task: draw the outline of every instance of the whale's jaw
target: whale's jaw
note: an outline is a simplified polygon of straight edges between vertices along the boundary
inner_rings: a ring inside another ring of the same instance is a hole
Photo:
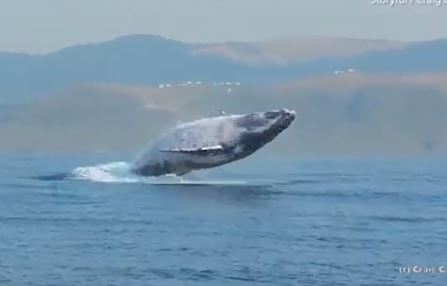
[[[276,110],[258,114],[269,120],[269,121],[264,128],[259,128],[253,131],[248,130],[241,135],[238,145],[235,149],[234,160],[238,160],[248,156],[252,154],[261,148],[265,145],[273,140],[282,132],[289,127],[296,117],[295,112],[287,109]]]
[[[278,110],[279,116],[276,122],[269,128],[265,131],[262,137],[264,137],[264,140],[267,140],[266,144],[267,143],[271,141],[282,132],[289,127],[294,120],[296,116],[294,111],[289,110],[285,109],[283,109],[279,111]]]

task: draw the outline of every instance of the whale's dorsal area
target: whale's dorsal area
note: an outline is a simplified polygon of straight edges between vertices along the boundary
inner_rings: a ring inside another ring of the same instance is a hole
[[[152,143],[148,149],[134,164],[132,169],[136,174],[146,176],[158,176],[168,174],[182,175],[194,170],[216,167],[248,156],[272,140],[280,133],[289,126],[295,117],[295,112],[284,109],[282,110],[253,113],[242,115],[223,115],[205,118],[181,124],[169,130],[163,135]]]

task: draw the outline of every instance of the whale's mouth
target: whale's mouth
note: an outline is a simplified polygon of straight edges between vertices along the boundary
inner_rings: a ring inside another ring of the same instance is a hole
[[[290,126],[290,125],[294,120],[296,116],[296,115],[295,111],[286,109],[283,109],[279,111],[280,116],[273,125],[271,129],[274,129],[271,131],[277,131],[276,135],[277,134],[281,132]]]
[[[274,115],[274,122],[267,128],[261,132],[250,135],[246,137],[251,139],[249,140],[245,140],[245,145],[251,150],[255,150],[260,148],[277,137],[281,132],[288,128],[295,118],[296,117],[295,112],[287,109],[283,109],[276,111],[271,111],[269,115],[270,116]]]

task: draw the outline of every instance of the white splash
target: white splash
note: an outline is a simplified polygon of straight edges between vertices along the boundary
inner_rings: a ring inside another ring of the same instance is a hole
[[[106,182],[110,183],[123,182],[131,183],[138,182],[142,179],[135,175],[130,172],[130,164],[126,162],[110,162],[112,163],[101,164],[93,166],[78,167],[72,171],[72,174],[75,179],[82,180],[86,180],[100,182]]]

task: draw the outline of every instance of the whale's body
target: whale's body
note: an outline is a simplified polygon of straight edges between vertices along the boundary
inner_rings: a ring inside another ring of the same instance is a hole
[[[158,176],[168,174],[182,175],[194,170],[216,167],[228,163],[247,157],[266,144],[271,141],[291,124],[295,117],[295,113],[286,109],[281,110],[255,113],[243,115],[228,115],[206,118],[182,124],[170,130],[151,144],[150,148],[139,158],[134,162],[132,170],[135,174],[145,176]]]

